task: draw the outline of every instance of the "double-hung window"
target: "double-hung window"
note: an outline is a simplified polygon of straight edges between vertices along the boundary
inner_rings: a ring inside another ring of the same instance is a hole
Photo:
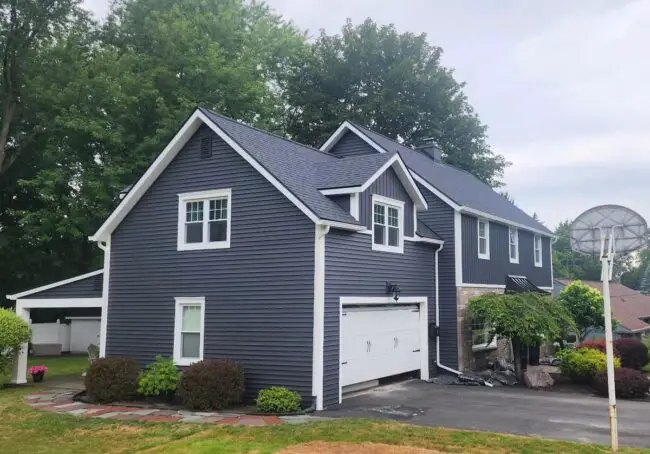
[[[471,332],[472,334],[472,350],[481,350],[495,348],[497,347],[497,340],[496,336],[491,338],[490,333],[490,329],[489,325],[482,320],[478,319],[474,319],[472,322]]]
[[[539,235],[535,235],[534,238],[534,263],[536,267],[542,267],[543,262],[542,261],[542,237]]]
[[[391,252],[403,253],[404,217],[404,202],[373,194],[372,199],[373,212],[372,249]]]
[[[477,225],[478,235],[478,255],[479,259],[490,259],[489,231],[489,222],[483,219],[478,219]]]
[[[205,302],[205,297],[176,297],[176,302],[174,336],[174,345],[173,354],[174,360],[177,365],[188,365],[203,359],[204,324]]]
[[[509,228],[509,255],[510,263],[519,263],[519,239],[518,230],[514,228]]]
[[[217,249],[230,247],[231,215],[231,190],[226,188],[218,190],[179,194],[178,227],[178,250]]]

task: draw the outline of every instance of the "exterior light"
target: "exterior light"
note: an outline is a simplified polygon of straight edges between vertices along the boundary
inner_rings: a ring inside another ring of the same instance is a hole
[[[401,291],[399,285],[395,284],[391,284],[390,282],[386,282],[386,293],[392,295],[393,299],[397,302],[399,298],[399,295]]]

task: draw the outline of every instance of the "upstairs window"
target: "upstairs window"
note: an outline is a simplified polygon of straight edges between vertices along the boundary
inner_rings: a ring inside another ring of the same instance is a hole
[[[514,228],[509,228],[509,255],[510,263],[519,263],[519,241],[518,230]]]
[[[489,222],[483,219],[478,219],[478,224],[477,228],[478,232],[478,258],[490,260],[489,235]]]
[[[536,267],[542,267],[542,237],[539,235],[535,235],[534,238],[534,262]]]
[[[178,250],[218,249],[230,247],[230,234],[231,218],[230,214],[231,198],[231,190],[227,189],[179,194]]]
[[[373,228],[372,232],[373,242],[372,246],[373,250],[378,250],[390,252],[403,253],[404,215],[403,217],[404,202],[376,195],[372,195],[373,215]]]

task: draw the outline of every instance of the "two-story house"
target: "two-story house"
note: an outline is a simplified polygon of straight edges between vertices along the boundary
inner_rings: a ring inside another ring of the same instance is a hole
[[[205,358],[230,357],[244,364],[249,397],[265,386],[282,385],[296,390],[319,409],[341,402],[343,391],[389,376],[415,371],[424,380],[438,367],[452,371],[470,369],[476,356],[495,349],[486,343],[484,326],[468,320],[464,312],[469,297],[484,291],[503,291],[507,285],[552,288],[550,231],[469,174],[442,163],[436,149],[413,150],[359,126],[345,122],[319,150],[245,125],[202,108],[196,110],[92,238],[105,252],[101,294],[85,298],[102,307],[101,355],[131,355],[145,365],[160,354],[172,357],[180,367]],[[29,308],[83,303],[79,288],[97,272],[13,295],[19,315],[29,318]],[[16,378],[26,362],[21,358]]]

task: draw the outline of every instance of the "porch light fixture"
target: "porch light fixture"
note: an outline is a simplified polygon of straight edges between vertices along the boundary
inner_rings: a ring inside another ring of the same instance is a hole
[[[386,282],[386,293],[392,295],[393,299],[397,302],[399,298],[399,295],[401,291],[400,287],[396,284],[391,284],[390,282]]]

